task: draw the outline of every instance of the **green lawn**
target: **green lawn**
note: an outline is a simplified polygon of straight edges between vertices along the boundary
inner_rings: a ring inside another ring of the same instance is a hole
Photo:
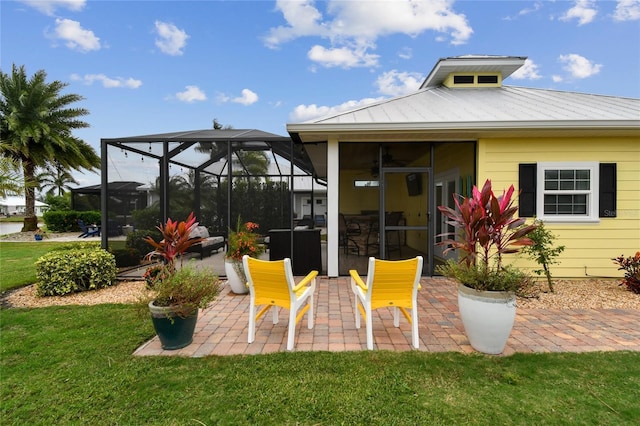
[[[60,244],[43,241],[39,242],[0,242],[0,291],[3,291],[29,284],[34,283],[36,278],[36,274],[35,261],[41,256]]]
[[[133,350],[154,334],[149,319],[138,317],[131,305],[102,305],[92,307],[75,306],[34,309],[3,309],[0,336],[1,359],[0,414],[3,425],[89,424],[222,425],[323,425],[346,424],[380,425],[457,424],[579,424],[608,425],[637,424],[640,418],[640,354],[628,352],[573,354],[522,354],[506,357],[442,353],[366,351],[341,353],[279,353],[267,355],[195,358],[163,357],[133,357]]]

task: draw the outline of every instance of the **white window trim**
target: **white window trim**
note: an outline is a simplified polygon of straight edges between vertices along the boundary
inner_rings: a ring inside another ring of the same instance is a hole
[[[545,222],[594,223],[600,222],[599,215],[599,162],[539,162],[537,165],[536,217]],[[589,169],[591,178],[590,185],[590,189],[587,194],[587,216],[565,215],[544,215],[544,197],[545,193],[544,186],[544,177],[546,169],[561,170]]]

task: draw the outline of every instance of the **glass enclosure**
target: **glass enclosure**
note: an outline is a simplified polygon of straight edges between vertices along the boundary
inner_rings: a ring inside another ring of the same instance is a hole
[[[107,196],[101,198],[99,194],[78,194],[78,203],[103,211],[103,247],[138,247],[140,251],[148,249],[144,242],[137,241],[148,235],[159,237],[156,226],[168,219],[183,220],[193,211],[200,225],[206,227],[209,237],[220,236],[226,240],[230,228],[235,229],[238,221],[258,223],[258,231],[268,244],[269,231],[275,229],[292,229],[297,218],[293,215],[293,206],[300,197],[313,198],[314,186],[324,188],[323,183],[313,178],[311,165],[303,150],[288,138],[254,130],[211,130],[102,140],[103,160],[102,177]],[[224,275],[223,264],[216,273]]]

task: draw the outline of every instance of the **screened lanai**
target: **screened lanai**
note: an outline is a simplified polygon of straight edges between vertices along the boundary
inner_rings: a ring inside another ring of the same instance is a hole
[[[314,198],[314,186],[322,187],[327,185],[315,177],[310,160],[301,145],[294,144],[290,138],[254,129],[207,129],[180,132],[102,139],[101,144],[102,173],[101,177],[102,247],[109,248],[114,242],[109,227],[118,226],[131,232],[147,232],[168,219],[183,220],[193,211],[200,225],[206,226],[210,234],[227,237],[230,228],[235,228],[239,217],[244,222],[250,221],[259,224],[258,232],[266,236],[273,230],[292,230],[300,219],[293,213],[294,191],[304,186],[302,182],[312,181],[308,197]],[[124,209],[116,194],[110,192],[111,183],[120,181],[141,182],[138,190],[148,198],[143,208],[133,204]],[[289,232],[288,238],[293,258],[293,233]]]

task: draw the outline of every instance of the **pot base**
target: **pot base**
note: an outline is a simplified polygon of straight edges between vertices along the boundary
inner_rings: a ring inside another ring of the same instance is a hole
[[[479,291],[460,285],[458,289],[458,304],[461,317],[467,336],[472,347],[478,351],[488,354],[499,354],[503,352],[515,321],[516,309],[516,299],[514,294],[507,292],[501,292]]]

